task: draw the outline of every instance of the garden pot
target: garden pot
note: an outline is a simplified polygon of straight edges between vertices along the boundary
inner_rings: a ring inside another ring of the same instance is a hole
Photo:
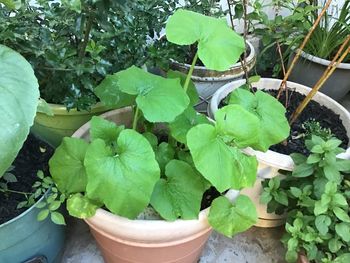
[[[43,140],[55,147],[57,147],[61,142],[62,138],[66,136],[70,136],[80,127],[88,121],[95,115],[99,115],[109,110],[111,108],[102,105],[101,103],[97,103],[96,105],[91,108],[91,111],[78,111],[75,109],[73,109],[68,112],[64,105],[56,104],[48,104],[52,111],[55,116],[50,116],[44,113],[38,112],[35,119],[33,127],[31,128],[31,132]]]
[[[49,218],[43,221],[37,221],[37,214],[41,211],[35,207],[38,203],[44,199],[44,195],[38,202],[21,214],[0,226],[0,263],[18,263],[29,262],[33,259],[37,259],[36,263],[59,263],[62,252],[64,246],[65,230],[64,226],[54,224]]]
[[[259,200],[262,189],[261,183],[264,179],[271,178],[278,175],[278,170],[292,171],[294,167],[293,159],[290,156],[269,150],[266,153],[257,151],[250,148],[243,150],[248,154],[255,155],[259,162],[257,178],[255,185],[251,188],[246,188],[240,192],[249,196],[254,202],[257,208],[259,220],[256,226],[263,227],[275,227],[284,224],[285,220],[283,215],[270,214],[266,212],[266,205],[260,204]],[[350,114],[344,107],[329,97],[319,92],[312,98],[320,104],[325,106],[337,114],[339,114],[345,128],[347,132],[347,136],[350,137]],[[245,83],[245,80],[238,80],[225,85],[214,94],[208,111],[210,116],[213,117],[221,101],[235,89],[239,87]],[[277,79],[263,78],[258,82],[253,85],[258,89],[279,89],[281,80]],[[309,93],[311,89],[303,85],[288,81],[287,85],[290,89],[294,89],[300,93],[305,95]],[[338,156],[339,158],[350,159],[350,148],[348,148],[346,152]]]
[[[221,87],[229,82],[237,79],[241,79],[245,74],[240,62],[238,62],[232,66],[229,70],[223,71],[219,71],[209,70],[203,66],[195,66],[194,69],[193,74],[191,79],[194,83],[199,94],[200,100],[198,104],[195,107],[197,111],[206,113],[207,108],[211,98],[214,93]],[[247,40],[247,44],[249,47],[249,53],[246,60],[247,62],[247,68],[248,72],[255,66],[256,60],[256,53],[254,48],[252,44]],[[172,59],[171,69],[179,71],[185,74],[187,74],[191,66],[192,65],[177,62]]]
[[[302,51],[301,56],[295,65],[291,74],[289,80],[311,87],[313,87],[321,77],[330,63],[331,61],[314,56]],[[346,94],[350,91],[350,63],[341,63],[330,77],[321,88],[320,91],[325,94],[337,101],[342,100]],[[289,66],[295,55],[293,52],[289,61]]]
[[[105,261],[109,263],[193,263],[198,262],[201,252],[209,237],[212,230],[207,219],[208,209],[201,211],[197,220],[177,220],[172,222],[168,222],[163,220],[145,220],[141,219],[131,220],[113,214],[103,209],[98,209],[94,217],[84,220],[88,225],[100,248]],[[101,116],[118,124],[122,124],[128,127],[131,125],[132,117],[132,110],[129,107],[108,112]],[[88,140],[89,136],[89,122],[74,133],[73,137],[83,138]],[[239,195],[239,191],[230,190],[226,195],[232,202]]]

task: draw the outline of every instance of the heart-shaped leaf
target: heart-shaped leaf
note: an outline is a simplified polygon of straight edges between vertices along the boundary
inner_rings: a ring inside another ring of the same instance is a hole
[[[253,202],[246,196],[241,195],[236,198],[233,204],[225,197],[219,197],[215,199],[212,203],[208,216],[208,220],[211,226],[217,231],[225,236],[230,237],[240,232],[244,232],[256,223],[258,218],[255,206]]]
[[[120,133],[124,128],[124,126],[118,126],[114,123],[97,116],[93,116],[90,122],[91,126],[90,131],[90,136],[91,140],[99,139],[103,139],[106,143],[107,144],[111,144],[116,142],[118,137]]]
[[[107,106],[111,106],[115,108],[120,108],[133,105],[135,102],[135,96],[127,94],[121,91],[119,86],[118,85],[118,78],[117,74],[112,74],[114,75],[107,75],[103,81],[95,88],[94,92],[103,104]]]
[[[166,179],[160,179],[156,185],[151,199],[151,204],[160,215],[166,220],[173,221],[179,218],[186,219],[197,219],[200,209],[203,193],[207,190],[209,185],[200,174],[196,171],[188,164],[182,161],[176,160],[172,160],[167,164],[165,173],[166,175]]]
[[[164,173],[166,165],[173,159],[174,159],[175,151],[172,146],[165,142],[161,142],[156,148],[155,146],[155,151],[156,159],[160,167],[162,174]]]
[[[110,147],[107,146],[103,140],[99,139],[93,141],[88,148],[85,159],[85,165],[88,177],[88,181],[86,189],[87,197],[92,200],[101,201],[112,213],[132,219],[136,217],[149,203],[153,189],[160,176],[160,170],[151,145],[145,137],[133,130],[125,129],[119,135],[116,145],[116,151]]]
[[[206,116],[202,114],[197,113],[193,108],[194,107],[188,107],[184,112],[175,119],[175,121],[170,123],[169,126],[171,135],[178,141],[182,143],[186,144],[186,137],[187,133],[190,129],[198,124],[208,124],[210,123]]]
[[[18,53],[7,47],[0,45],[0,150],[0,177],[4,174],[7,169],[11,165],[18,153],[27,137],[30,127],[32,126],[38,105],[39,93],[38,83],[31,65]]]
[[[88,143],[82,139],[65,137],[60,146],[56,150],[49,162],[50,172],[52,177],[57,185],[58,189],[63,193],[68,194],[73,193],[84,192],[86,187],[87,181],[86,170],[85,172],[84,162],[86,151],[88,147]]]
[[[244,52],[245,48],[244,39],[230,28],[227,23],[226,19],[219,19],[207,16],[190,11],[179,9],[170,17],[166,25],[166,35],[168,40],[173,43],[180,45],[191,45],[198,41],[198,56],[203,63],[208,69],[220,71],[224,71],[228,69],[239,60],[241,54]]]
[[[220,136],[214,126],[206,124],[201,124],[192,128],[187,135],[187,144],[192,156],[195,165],[198,171],[221,192],[222,192],[231,188],[236,189],[240,189],[244,187],[252,187],[255,181],[257,170],[257,161],[255,157],[245,155],[237,148],[226,145],[224,141]]]
[[[131,95],[136,95],[136,101],[137,105],[142,111],[146,119],[151,122],[171,122],[186,109],[190,101],[187,95],[181,85],[179,79],[167,79],[147,72],[134,66],[133,66],[125,70],[117,73],[119,86],[121,91]]]
[[[263,151],[267,151],[269,147],[282,141],[288,137],[290,132],[290,128],[287,120],[285,116],[286,110],[280,102],[270,95],[262,91],[258,91],[254,94],[247,90],[238,88],[231,93],[230,97],[229,104],[234,104],[241,105],[242,107],[256,116],[257,116],[260,121],[258,132],[258,136],[259,138],[258,143],[250,146],[257,150]]]

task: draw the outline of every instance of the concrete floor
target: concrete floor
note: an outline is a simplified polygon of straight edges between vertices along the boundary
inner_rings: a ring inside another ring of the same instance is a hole
[[[285,251],[279,240],[284,231],[283,227],[275,228],[260,228],[254,227],[249,230],[236,236],[232,239],[227,238],[217,233],[213,232],[204,250],[199,263],[280,263],[285,262],[284,257]],[[74,219],[69,222],[66,248],[63,256],[62,263],[103,263],[103,260],[94,240],[91,235],[87,226],[82,220],[76,220]],[[350,95],[349,93],[341,103],[346,108],[350,111]]]

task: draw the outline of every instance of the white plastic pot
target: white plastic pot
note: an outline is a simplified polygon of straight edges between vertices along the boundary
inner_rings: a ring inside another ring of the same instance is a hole
[[[96,240],[100,248],[105,261],[109,263],[188,263],[197,262],[203,248],[211,233],[212,229],[208,222],[207,216],[210,208],[201,211],[197,220],[178,220],[171,222],[163,220],[144,220],[138,219],[132,220],[115,215],[103,209],[98,209],[95,215],[91,218],[85,220]],[[106,119],[130,128],[133,116],[130,107],[111,111],[100,116]],[[82,138],[89,141],[90,123],[87,123],[74,133],[72,137]],[[239,191],[231,190],[225,195],[229,200],[233,202],[239,194]]]
[[[241,79],[245,74],[240,62],[238,62],[232,66],[229,70],[223,71],[219,71],[209,70],[203,66],[195,66],[194,69],[192,78],[191,78],[195,85],[200,97],[200,102],[196,105],[196,109],[200,112],[206,112],[208,106],[211,98],[214,93],[221,87],[227,83],[237,79]],[[248,73],[255,65],[256,61],[256,52],[252,44],[247,40],[247,44],[249,47],[249,53],[246,60],[247,64],[247,69]],[[172,61],[171,66],[172,69],[187,74],[189,70],[191,65]]]
[[[292,171],[294,168],[294,162],[290,156],[269,150],[265,152],[256,151],[250,148],[243,150],[249,154],[256,156],[259,162],[257,180],[253,188],[244,189],[240,192],[249,196],[254,201],[258,211],[259,221],[256,226],[265,227],[274,227],[284,223],[284,217],[274,214],[270,214],[266,212],[266,205],[262,205],[259,201],[262,190],[261,184],[262,180],[279,175],[278,170]],[[335,113],[339,115],[347,132],[347,135],[350,139],[350,114],[343,106],[329,97],[319,92],[312,99],[323,105],[330,109]],[[208,110],[210,117],[213,117],[219,106],[220,102],[234,90],[244,84],[246,80],[238,80],[227,84],[219,89],[213,96]],[[280,79],[262,78],[258,83],[254,83],[254,87],[258,89],[279,89],[281,81]],[[303,85],[292,82],[287,82],[287,86],[291,89],[294,89],[300,93],[305,95],[309,93],[311,89]],[[338,156],[339,158],[350,159],[350,148],[348,148],[346,152]]]

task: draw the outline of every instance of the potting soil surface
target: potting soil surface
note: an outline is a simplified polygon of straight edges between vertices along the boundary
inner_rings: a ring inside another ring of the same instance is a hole
[[[36,138],[32,135],[29,135],[13,164],[14,168],[11,172],[16,178],[18,182],[8,183],[7,186],[11,190],[29,193],[33,191],[32,186],[34,182],[38,180],[37,173],[41,169],[45,175],[48,175],[48,161],[53,153],[52,147]],[[16,209],[18,203],[26,200],[26,198],[23,194],[11,193],[2,193],[0,190],[0,225],[3,223],[8,221],[25,211],[27,208]],[[5,179],[0,179],[3,184]]]

